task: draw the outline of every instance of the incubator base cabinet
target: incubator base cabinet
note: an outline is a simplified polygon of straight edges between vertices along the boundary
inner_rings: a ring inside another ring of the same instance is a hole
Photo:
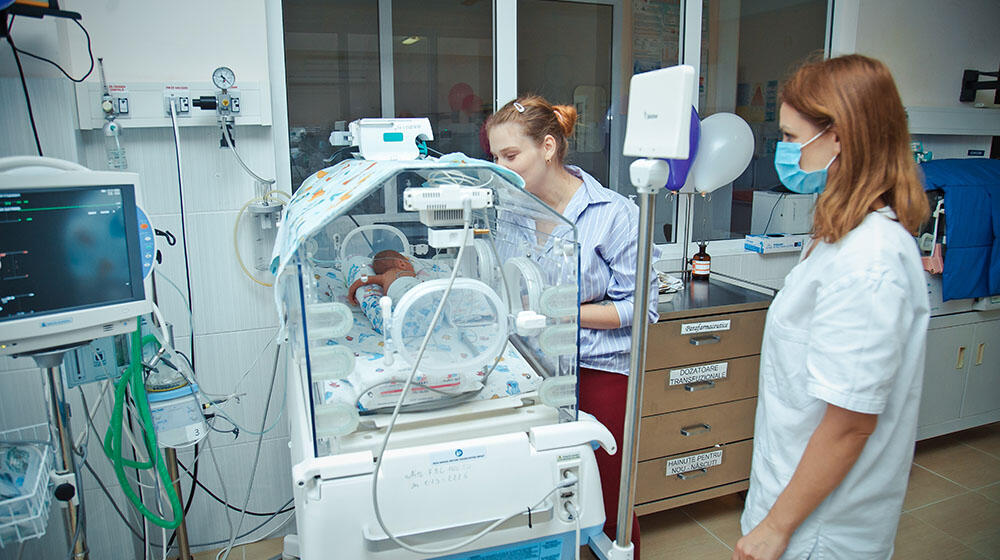
[[[495,558],[568,558],[602,528],[605,520],[595,452],[617,451],[606,427],[577,410],[579,254],[575,227],[523,189],[521,178],[491,163],[456,155],[405,161],[351,160],[318,172],[303,183],[284,212],[271,267],[276,276],[275,301],[285,330],[288,361],[287,391],[297,534],[286,538],[285,557],[306,559]]]

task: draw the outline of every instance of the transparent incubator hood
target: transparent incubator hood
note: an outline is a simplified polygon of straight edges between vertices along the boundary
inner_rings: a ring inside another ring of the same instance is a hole
[[[287,329],[292,370],[306,390],[317,455],[355,451],[387,422],[402,395],[400,422],[432,422],[443,425],[474,415],[502,415],[527,407],[549,411],[552,423],[576,420],[579,331],[579,254],[575,227],[521,187],[521,178],[488,162],[466,158],[448,161],[444,158],[401,162],[348,161],[314,175],[302,185],[287,209],[275,251],[276,300]],[[455,209],[454,200],[473,199],[476,203]],[[405,395],[401,392],[413,372],[413,379]]]

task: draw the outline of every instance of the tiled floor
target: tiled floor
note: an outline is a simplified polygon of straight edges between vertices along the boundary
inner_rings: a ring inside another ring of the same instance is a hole
[[[1000,559],[1000,422],[990,425],[920,442],[917,446],[895,545],[894,559],[931,560]],[[730,560],[734,543],[740,538],[739,519],[743,504],[738,494],[641,517],[642,555],[645,560],[684,558]],[[272,540],[233,552],[231,559],[267,560],[280,552],[280,540]],[[195,555],[196,560],[214,559],[214,552]],[[586,548],[580,559],[594,559]]]
[[[1000,422],[990,425],[920,442],[917,446],[895,545],[894,559],[919,560],[1000,559]],[[688,558],[730,560],[733,546],[740,536],[739,519],[743,504],[738,494],[641,517],[642,557],[646,560]],[[580,558],[594,558],[588,550]]]

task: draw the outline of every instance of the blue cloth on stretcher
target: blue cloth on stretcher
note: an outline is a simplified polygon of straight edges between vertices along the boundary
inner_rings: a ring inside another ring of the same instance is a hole
[[[986,159],[946,159],[921,163],[926,190],[943,189],[947,242],[944,261],[943,284],[943,300],[1000,295],[1000,160]]]

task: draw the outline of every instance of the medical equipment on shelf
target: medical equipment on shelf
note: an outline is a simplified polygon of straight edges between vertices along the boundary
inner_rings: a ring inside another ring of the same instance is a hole
[[[67,534],[76,557],[87,558],[83,526],[82,499],[76,489],[80,484],[71,426],[69,422],[60,367],[66,350],[98,338],[136,330],[138,317],[152,311],[148,276],[152,269],[155,250],[154,231],[139,206],[138,176],[132,173],[94,172],[72,162],[40,157],[13,157],[0,159],[0,200],[4,205],[4,219],[0,225],[0,277],[7,289],[0,300],[0,355],[30,355],[46,375],[50,423],[56,435],[55,470],[51,478],[64,505]],[[138,360],[133,360],[129,375],[142,375]],[[137,399],[140,410],[146,401]]]
[[[802,194],[770,190],[753,192],[751,223],[750,232],[757,235],[763,235],[775,233],[794,234],[806,234],[812,229],[812,213],[818,194]]]
[[[488,162],[453,154],[436,159],[377,160],[353,159],[317,172],[302,184],[285,211],[274,252],[275,298],[289,341],[288,395],[297,534],[286,537],[285,555],[307,559],[328,557],[330,549],[352,560],[412,558],[415,551],[436,558],[463,559],[505,555],[536,559],[541,549],[572,558],[578,526],[584,542],[600,530],[605,519],[592,442],[613,453],[617,446],[603,426],[576,409],[579,270],[575,227],[523,189],[523,181],[514,173]],[[412,268],[409,288],[393,299],[376,287],[357,298],[363,307],[348,304],[349,281],[381,251],[393,251]],[[378,129],[361,120],[352,130],[393,130],[394,123]],[[377,306],[382,321],[378,330],[368,311]],[[556,225],[550,232],[536,228],[536,220]],[[390,208],[387,214],[364,213],[366,208]],[[410,186],[397,189],[397,179],[404,173]],[[430,256],[413,249],[432,247]]]

